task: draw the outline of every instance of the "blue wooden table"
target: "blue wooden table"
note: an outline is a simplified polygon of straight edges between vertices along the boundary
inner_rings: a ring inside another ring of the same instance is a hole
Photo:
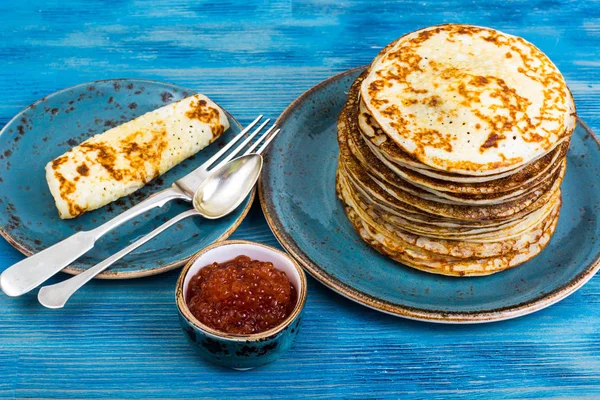
[[[163,398],[230,397],[269,398],[318,397],[371,398],[410,396],[424,398],[474,397],[479,398],[600,398],[600,276],[593,279],[577,293],[549,309],[511,321],[475,326],[445,326],[408,321],[379,313],[350,302],[310,278],[303,330],[294,348],[279,361],[262,368],[242,373],[214,367],[198,359],[179,328],[173,292],[178,271],[162,275],[133,281],[94,281],[77,294],[64,310],[47,310],[38,305],[34,294],[15,299],[0,295],[0,398]],[[214,98],[244,124],[260,113],[276,118],[293,99],[318,82],[341,71],[369,62],[383,46],[402,34],[424,26],[447,22],[460,22],[489,26],[524,37],[539,46],[561,68],[575,97],[579,115],[597,132],[600,128],[600,2],[520,1],[461,1],[457,2],[325,0],[200,1],[186,0],[3,0],[0,4],[0,127],[32,101],[62,88],[92,80],[127,77],[154,79],[191,87]],[[233,237],[277,245],[257,205]],[[0,271],[23,257],[0,239]]]

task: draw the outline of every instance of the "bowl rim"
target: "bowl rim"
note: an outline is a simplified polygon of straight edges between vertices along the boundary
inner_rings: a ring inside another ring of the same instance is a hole
[[[303,270],[293,257],[285,252],[268,245],[263,244],[246,240],[226,240],[224,241],[216,242],[204,248],[190,258],[183,268],[176,283],[176,292],[175,294],[177,307],[181,315],[191,324],[205,333],[215,338],[239,342],[259,341],[271,338],[279,333],[289,326],[299,315],[303,309],[306,301],[307,293],[307,279]],[[219,247],[239,244],[257,246],[279,254],[286,258],[291,263],[298,273],[299,276],[300,286],[297,290],[298,296],[296,304],[291,314],[283,321],[275,327],[263,332],[251,334],[231,334],[216,330],[200,322],[190,311],[184,298],[183,287],[185,278],[191,267],[199,257]]]

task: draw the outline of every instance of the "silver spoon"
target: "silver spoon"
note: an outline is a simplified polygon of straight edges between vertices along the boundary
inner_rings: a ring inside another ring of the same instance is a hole
[[[218,219],[231,213],[240,205],[253,188],[260,174],[263,163],[262,155],[257,154],[251,154],[234,159],[212,173],[198,188],[193,197],[193,203],[194,209],[182,213],[171,219],[142,238],[110,257],[91,268],[75,276],[57,284],[42,287],[38,294],[38,301],[47,308],[62,308],[75,292],[94,277],[108,268],[117,261],[144,244],[173,225],[186,218],[196,216],[202,216],[208,219]],[[273,138],[274,134],[257,152],[260,153]]]

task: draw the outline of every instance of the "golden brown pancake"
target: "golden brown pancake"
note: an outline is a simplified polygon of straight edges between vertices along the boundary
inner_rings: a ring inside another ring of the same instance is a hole
[[[449,24],[421,29],[404,36],[373,62],[361,86],[361,95],[368,110],[388,137],[407,153],[433,169],[475,176],[495,174],[524,165],[553,149],[561,139],[570,136],[575,126],[575,106],[564,79],[554,64],[537,48],[523,39],[488,28],[467,25]]]
[[[490,29],[464,25],[444,25],[423,29],[404,36],[384,48],[366,71],[358,77],[349,90],[348,99],[338,119],[338,142],[340,150],[336,180],[336,191],[353,226],[364,241],[381,253],[407,266],[432,273],[454,276],[474,276],[495,273],[518,265],[537,255],[547,244],[555,229],[562,204],[560,187],[566,171],[566,156],[575,121],[575,110],[571,95],[556,67],[535,47],[522,39]]]

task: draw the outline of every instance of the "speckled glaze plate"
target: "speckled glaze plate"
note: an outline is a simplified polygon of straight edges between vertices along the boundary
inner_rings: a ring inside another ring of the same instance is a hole
[[[177,179],[194,170],[241,130],[239,123],[228,114],[231,127],[219,140],[130,196],[71,220],[60,220],[46,182],[44,167],[50,161],[91,136],[169,103],[189,96],[195,92],[177,86],[153,81],[121,79],[92,82],[63,90],[43,98],[22,111],[0,131],[0,234],[22,253],[31,255],[79,231],[94,228],[156,192],[168,187]],[[134,278],[157,274],[180,266],[198,251],[213,242],[227,238],[241,222],[249,210],[253,194],[236,211],[225,218],[217,220],[191,218],[185,220],[121,260],[99,277],[119,279]],[[63,271],[76,274],[92,266],[130,244],[172,217],[190,208],[188,203],[175,201],[145,214],[112,231],[97,242],[95,248]]]
[[[456,278],[430,274],[406,267],[381,255],[362,241],[351,226],[335,193],[335,173],[338,155],[336,123],[351,84],[365,67],[360,67],[330,78],[306,92],[287,108],[277,122],[283,131],[275,140],[267,156],[260,187],[261,203],[268,222],[279,241],[304,267],[311,275],[335,291],[361,304],[391,314],[424,321],[450,323],[477,323],[508,319],[534,312],[555,303],[576,291],[594,275],[600,266],[600,212],[600,147],[598,139],[580,119],[573,137],[569,153],[567,174],[562,186],[564,203],[556,233],[544,251],[532,260],[516,268],[490,276],[473,278]]]

